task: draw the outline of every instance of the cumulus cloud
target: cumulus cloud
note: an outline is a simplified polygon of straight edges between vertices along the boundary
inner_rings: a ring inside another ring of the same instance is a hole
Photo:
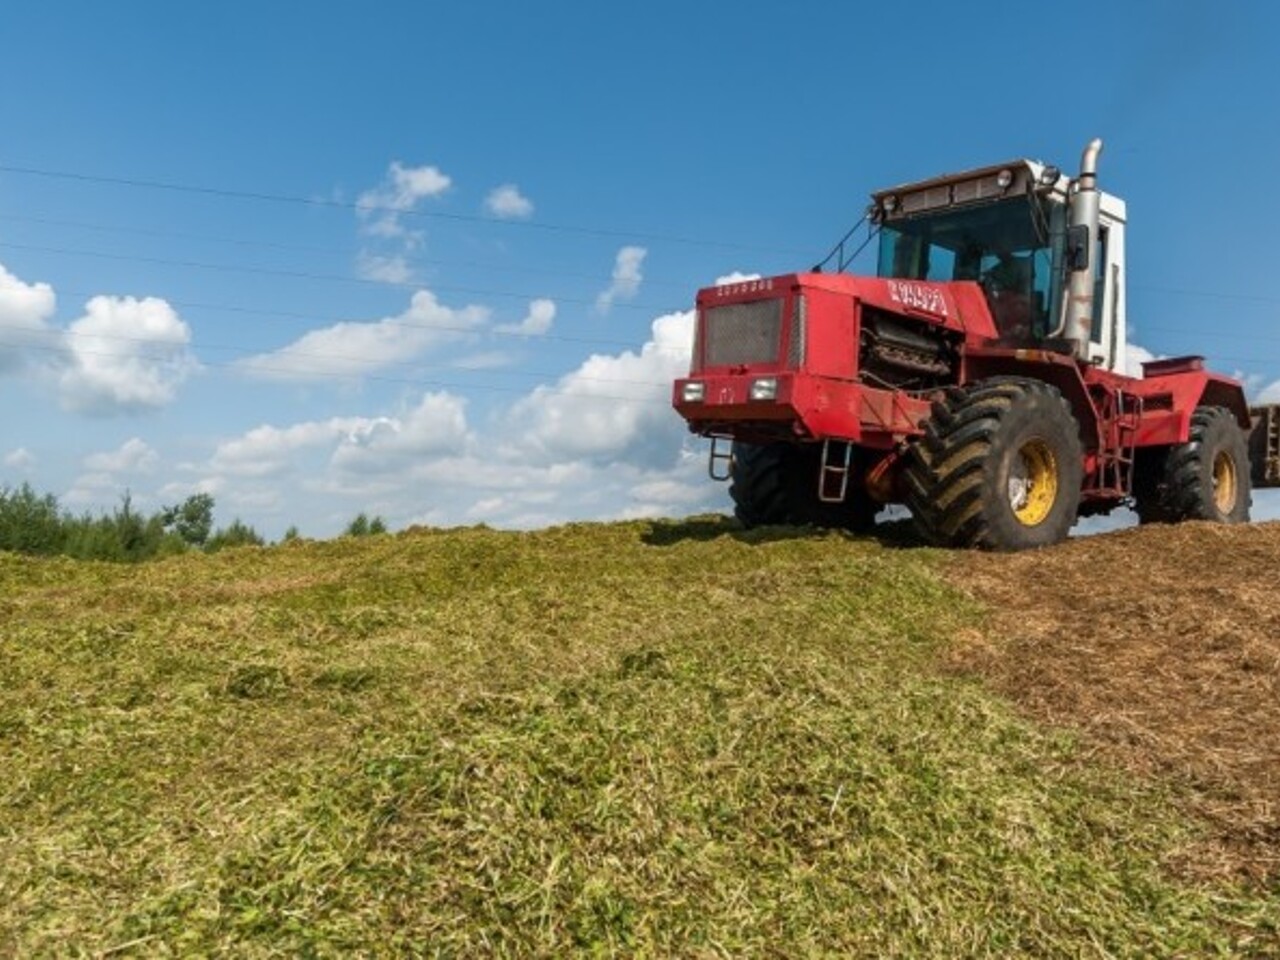
[[[397,284],[409,282],[412,274],[406,255],[422,246],[423,232],[405,226],[405,218],[416,210],[422,201],[442,195],[451,187],[452,179],[433,166],[408,167],[397,161],[392,161],[381,184],[360,194],[356,203],[356,213],[360,232],[374,249],[362,249],[356,260],[356,273],[364,279]]]
[[[28,472],[36,465],[37,461],[36,457],[22,446],[9,452],[4,458],[4,465],[20,472]]]
[[[426,393],[419,404],[400,417],[381,418],[365,430],[351,432],[344,436],[332,455],[332,465],[344,471],[363,473],[382,473],[402,466],[408,461],[462,452],[468,438],[465,401],[446,392]]]
[[[1130,376],[1139,377],[1143,376],[1142,364],[1159,358],[1156,354],[1137,344],[1130,342],[1125,345],[1125,362],[1123,372]]]
[[[406,256],[402,254],[379,255],[363,251],[357,256],[357,274],[360,278],[389,284],[405,284],[410,282],[413,275]]]
[[[530,302],[528,311],[525,317],[517,324],[504,324],[496,326],[495,330],[499,332],[526,335],[544,335],[551,329],[557,310],[555,303],[548,299],[537,299]]]
[[[522,195],[515,184],[503,184],[492,190],[485,199],[485,208],[489,214],[501,219],[524,219],[530,217],[534,211],[534,205],[529,199]]]
[[[0,264],[0,374],[22,366],[24,348],[48,342],[50,331],[48,323],[56,308],[56,297],[51,286],[46,283],[26,284]]]
[[[400,161],[393,161],[389,166],[387,174],[379,185],[360,194],[356,203],[356,210],[364,231],[370,235],[388,238],[403,237],[407,232],[402,222],[403,214],[413,211],[423,199],[439,196],[451,186],[451,179],[434,166],[405,167]]]
[[[211,459],[210,466],[215,472],[243,477],[260,477],[284,473],[294,463],[295,455],[310,449],[324,449],[340,443],[344,438],[368,433],[377,428],[380,418],[349,417],[299,423],[285,427],[261,425],[236,438],[219,443]]]
[[[664,450],[669,457],[679,450],[684,424],[670,407],[671,382],[688,371],[694,318],[692,310],[658,317],[651,326],[651,337],[638,352],[628,351],[615,355],[594,355],[552,386],[540,386],[517,404],[511,416],[525,423],[524,434],[542,455],[555,459],[569,457],[624,457],[650,462]]]
[[[59,379],[60,396],[65,409],[92,415],[111,415],[159,408],[173,401],[177,389],[198,366],[189,348],[191,330],[167,302],[157,298],[120,297],[101,295],[88,300],[84,315],[70,325],[64,338],[66,362]]]
[[[309,421],[281,427],[266,423],[218,445],[208,465],[214,473],[248,478],[278,476],[298,467],[309,453],[319,456],[322,462],[347,472],[376,473],[401,468],[408,459],[460,452],[468,439],[464,400],[445,392],[424,394],[418,405],[398,416],[364,417],[339,417],[321,421]]]
[[[609,287],[598,295],[596,303],[597,309],[602,313],[608,312],[616,301],[630,299],[636,295],[643,280],[642,265],[647,255],[647,249],[639,246],[624,246],[617,253]]]
[[[311,381],[367,375],[390,366],[413,360],[434,346],[462,338],[486,324],[489,313],[486,307],[471,306],[456,309],[445,306],[428,290],[418,290],[413,296],[407,310],[398,315],[373,322],[344,322],[308,332],[292,343],[278,350],[246,358],[238,363],[239,368],[251,376],[276,380]]]
[[[516,357],[510,353],[495,350],[475,353],[456,358],[451,362],[451,366],[457,369],[472,371],[497,369],[509,366],[516,362]]]
[[[87,470],[99,473],[144,473],[153,470],[159,462],[159,456],[155,450],[139,438],[135,437],[127,441],[114,451],[101,452],[89,455],[84,461],[84,465]]]

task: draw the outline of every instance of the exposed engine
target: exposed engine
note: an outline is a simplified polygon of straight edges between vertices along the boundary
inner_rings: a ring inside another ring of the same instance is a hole
[[[860,370],[867,379],[901,388],[923,388],[949,381],[955,360],[955,347],[942,332],[923,324],[912,322],[882,311],[869,309],[864,312],[860,348]]]

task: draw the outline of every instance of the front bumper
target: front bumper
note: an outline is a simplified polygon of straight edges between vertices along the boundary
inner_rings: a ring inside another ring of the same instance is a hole
[[[930,401],[897,391],[874,388],[858,382],[794,372],[788,373],[697,375],[675,381],[673,392],[673,406],[695,433],[740,436],[788,434],[809,439],[835,438],[886,449],[921,432],[920,424],[930,415]],[[776,379],[776,394],[773,400],[751,400],[751,385],[763,377]],[[702,383],[702,400],[685,400],[685,384],[692,382]]]

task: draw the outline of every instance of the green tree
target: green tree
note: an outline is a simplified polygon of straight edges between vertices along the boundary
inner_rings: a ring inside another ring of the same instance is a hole
[[[244,523],[237,518],[229,525],[216,531],[207,541],[206,548],[210,553],[224,548],[248,546],[264,546],[264,540],[253,527]]]
[[[49,555],[61,552],[65,541],[63,526],[56,498],[52,495],[39,495],[25,482],[17,491],[0,487],[0,549],[32,554]]]
[[[163,509],[161,514],[164,526],[173,530],[183,542],[196,547],[202,547],[208,542],[213,526],[213,517],[215,502],[213,496],[207,493],[198,493],[189,497],[181,504]]]
[[[369,517],[366,513],[361,512],[351,521],[344,532],[345,536],[362,537],[386,533],[387,529],[385,522],[380,516]]]

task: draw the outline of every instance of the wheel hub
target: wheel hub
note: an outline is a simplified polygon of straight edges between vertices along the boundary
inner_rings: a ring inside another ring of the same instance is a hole
[[[1217,454],[1213,462],[1212,474],[1214,503],[1220,513],[1229,514],[1235,506],[1238,484],[1235,461],[1225,450]]]
[[[1047,518],[1057,498],[1058,486],[1058,473],[1055,455],[1050,447],[1042,439],[1032,439],[1019,448],[1010,467],[1007,494],[1009,503],[1018,521],[1027,526],[1035,526]]]

